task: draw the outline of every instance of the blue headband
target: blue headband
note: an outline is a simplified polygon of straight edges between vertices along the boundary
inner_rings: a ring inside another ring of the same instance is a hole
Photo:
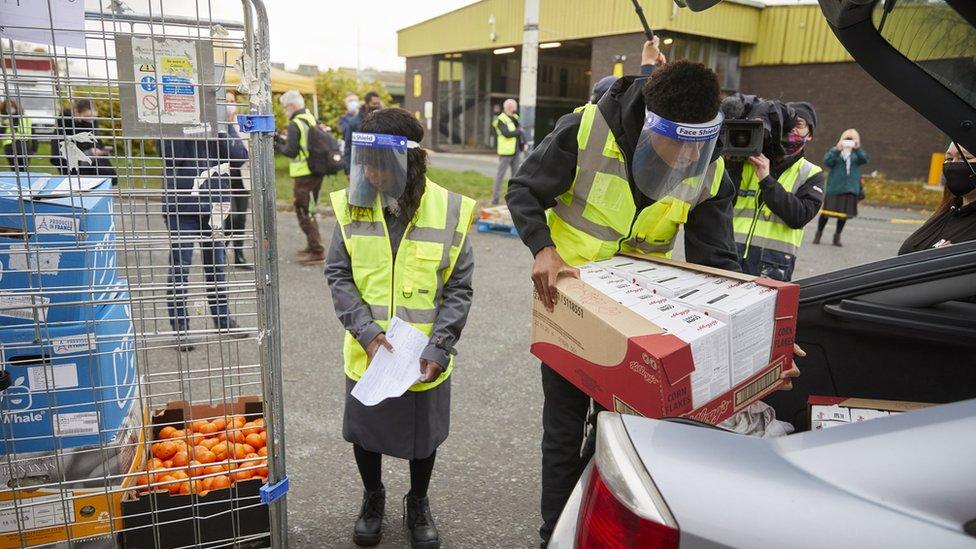
[[[353,132],[351,137],[352,145],[358,147],[365,147],[389,149],[395,149],[401,152],[405,152],[409,148],[416,148],[420,145],[404,137],[393,135],[374,133]]]
[[[664,118],[648,110],[643,128],[644,132],[649,130],[660,135],[679,141],[700,142],[712,140],[719,135],[724,118],[720,111],[712,121],[701,124],[678,123]]]

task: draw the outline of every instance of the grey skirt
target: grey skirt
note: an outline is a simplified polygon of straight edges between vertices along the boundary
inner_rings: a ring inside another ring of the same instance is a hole
[[[434,389],[420,392],[409,391],[400,397],[385,400],[374,406],[365,406],[350,394],[356,382],[346,378],[346,398],[343,422],[343,438],[347,441],[356,444],[369,451],[404,459],[423,459],[429,457],[448,436],[450,423],[450,406],[451,378],[449,377]]]

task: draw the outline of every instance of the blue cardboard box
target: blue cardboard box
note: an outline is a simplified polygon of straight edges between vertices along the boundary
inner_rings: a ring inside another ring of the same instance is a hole
[[[121,300],[100,308],[98,318],[91,321],[44,327],[41,331],[41,340],[37,343],[34,327],[0,328],[0,351],[3,361],[2,367],[11,374],[12,385],[0,396],[0,455],[44,451],[112,443],[118,435],[138,394],[133,327],[129,305]]]
[[[93,320],[97,315],[93,303],[106,299],[117,279],[113,188],[108,178],[50,176],[36,173],[16,175],[0,172],[0,326],[31,325],[38,323],[53,323]]]

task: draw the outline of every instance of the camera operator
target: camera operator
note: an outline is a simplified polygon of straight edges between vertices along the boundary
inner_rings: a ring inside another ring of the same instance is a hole
[[[815,109],[807,102],[785,103],[736,94],[725,101],[742,102],[742,118],[758,118],[763,121],[764,133],[762,152],[743,158],[729,158],[729,173],[739,190],[734,209],[733,225],[740,266],[745,273],[786,281],[792,278],[797,252],[802,243],[804,226],[816,217],[824,198],[824,177],[822,169],[804,158],[804,145],[813,139],[817,121]]]

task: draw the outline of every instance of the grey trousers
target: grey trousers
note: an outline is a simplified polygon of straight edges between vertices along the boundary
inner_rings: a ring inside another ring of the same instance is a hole
[[[498,156],[499,163],[494,182],[492,204],[496,205],[500,202],[501,185],[507,171],[511,168],[511,176],[514,176],[519,167],[521,159],[521,152],[517,150],[513,156]]]

